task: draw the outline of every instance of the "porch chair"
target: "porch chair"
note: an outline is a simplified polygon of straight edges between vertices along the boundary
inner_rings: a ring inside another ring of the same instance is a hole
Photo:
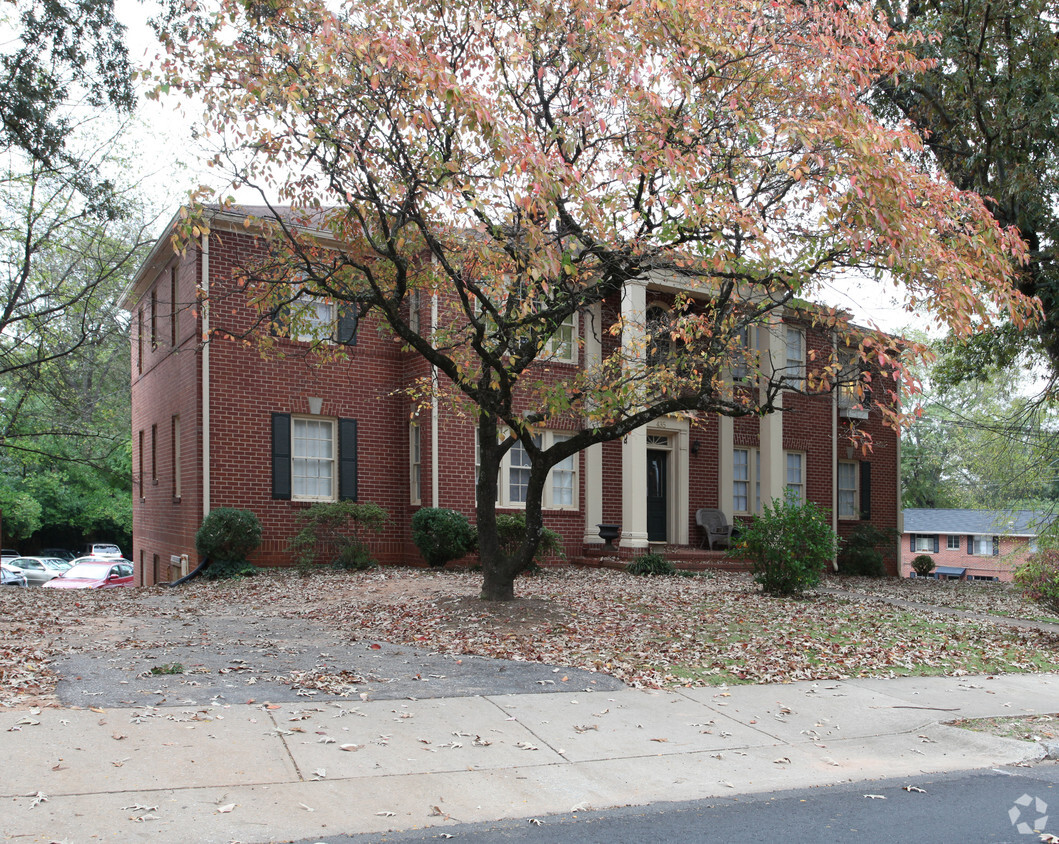
[[[733,526],[729,524],[723,512],[716,509],[701,508],[697,510],[695,519],[697,524],[703,529],[703,538],[701,546],[713,551],[715,543],[722,544],[726,548],[730,547]]]

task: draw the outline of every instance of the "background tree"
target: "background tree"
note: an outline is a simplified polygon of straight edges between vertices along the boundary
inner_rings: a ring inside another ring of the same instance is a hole
[[[530,564],[541,535],[541,498],[549,469],[593,443],[612,440],[670,413],[765,414],[774,409],[781,389],[830,390],[841,365],[836,354],[807,380],[746,352],[741,340],[749,326],[773,323],[816,289],[854,267],[904,284],[909,308],[925,308],[962,334],[990,323],[998,310],[1018,322],[1031,310],[1010,282],[1020,243],[995,225],[977,196],[956,191],[914,161],[921,148],[913,130],[880,125],[863,101],[879,76],[921,68],[864,10],[782,2],[762,6],[737,0],[707,9],[697,2],[470,2],[353,2],[340,6],[305,0],[258,4],[221,0],[177,12],[162,36],[168,54],[159,70],[159,90],[185,89],[206,103],[204,124],[223,148],[214,163],[231,170],[234,183],[284,205],[256,223],[269,242],[271,261],[243,268],[243,280],[265,314],[305,293],[373,308],[400,340],[431,363],[477,419],[480,468],[476,509],[486,599],[510,599],[515,576]],[[559,385],[538,375],[569,318],[624,295],[627,281],[648,276],[680,289],[671,316],[648,326],[645,314],[627,306],[613,327],[622,341]],[[495,503],[499,462],[517,440],[530,458],[526,540],[510,555],[497,542]],[[869,332],[855,335],[851,352],[863,361],[899,376],[901,365],[887,338]],[[439,296],[438,324],[419,330],[408,316],[408,299],[415,293]],[[846,334],[840,313],[803,307],[801,317]],[[741,357],[760,390],[733,385],[728,368]],[[572,436],[544,447],[536,432],[558,421]],[[208,226],[207,216],[191,214],[182,234],[190,239]],[[875,400],[894,418],[893,391],[875,389]]]
[[[916,53],[934,64],[879,80],[876,104],[883,115],[911,120],[923,136],[927,154],[959,187],[991,198],[987,206],[1002,226],[1015,226],[1028,245],[1028,261],[1016,278],[1019,290],[1040,298],[1044,308],[1035,334],[1023,334],[1017,325],[1007,325],[980,338],[970,349],[972,361],[1010,365],[1034,336],[1054,371],[1059,372],[1059,184],[1059,40],[1059,4],[1054,0],[916,0],[907,4],[882,0],[877,4],[897,31],[937,36],[917,42]]]
[[[17,150],[47,171],[65,171],[73,177],[79,190],[101,208],[110,203],[112,187],[93,162],[72,149],[68,141],[80,123],[72,106],[108,107],[127,114],[133,110],[135,100],[125,42],[125,28],[114,16],[114,0],[14,0],[5,4],[1,20],[8,34],[0,51],[0,147],[6,151]]]
[[[982,366],[973,376],[967,371],[966,350],[944,342],[935,344],[938,359],[922,370],[925,387],[921,399],[922,414],[902,435],[901,461],[903,501],[905,507],[999,509],[1051,509],[1054,505],[1059,454],[1056,447],[1059,418],[1053,404],[1034,395],[1034,374],[1031,368]]]

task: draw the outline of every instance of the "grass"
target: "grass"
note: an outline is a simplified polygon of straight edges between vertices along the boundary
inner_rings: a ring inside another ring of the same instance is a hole
[[[153,666],[149,672],[152,675],[177,675],[185,673],[185,668],[180,662],[174,662]]]
[[[1041,714],[1035,715],[979,718],[975,719],[958,719],[947,723],[950,725],[974,731],[987,733],[995,736],[1028,741],[1039,741],[1059,738],[1059,714]]]

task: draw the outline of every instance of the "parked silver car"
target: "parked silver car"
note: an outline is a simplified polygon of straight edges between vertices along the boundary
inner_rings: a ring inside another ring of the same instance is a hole
[[[28,585],[40,585],[60,575],[71,567],[71,563],[60,558],[48,557],[19,557],[10,563],[9,567],[20,571],[26,578]]]

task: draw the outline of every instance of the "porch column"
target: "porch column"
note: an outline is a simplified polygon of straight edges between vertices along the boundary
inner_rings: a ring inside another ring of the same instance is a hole
[[[599,535],[598,525],[603,522],[603,493],[602,462],[603,449],[602,444],[596,444],[587,448],[584,453],[584,513],[585,517],[584,544],[604,544]],[[600,364],[602,356],[602,310],[600,302],[581,314],[584,340],[583,353],[584,357],[583,364],[585,370],[590,372]]]
[[[647,435],[646,426],[642,426],[623,437],[622,460],[622,532],[620,547],[639,549],[649,547],[647,536],[646,490],[647,486]],[[621,303],[622,329],[622,349],[626,367],[641,367],[645,356],[644,327],[646,304],[646,281],[635,279],[626,282],[623,287]]]
[[[732,417],[721,415],[718,419],[719,424],[718,443],[718,507],[724,514],[728,524],[733,524],[734,510],[734,421]]]
[[[761,484],[761,501],[763,506],[784,498],[785,486],[785,463],[783,449],[782,391],[776,398],[777,411],[761,417],[759,429],[759,453]],[[782,370],[786,363],[786,341],[785,326],[778,317],[772,317],[767,325],[759,334],[762,344],[761,353],[762,373],[765,381],[772,377],[776,369]],[[765,387],[761,390],[763,399]]]

